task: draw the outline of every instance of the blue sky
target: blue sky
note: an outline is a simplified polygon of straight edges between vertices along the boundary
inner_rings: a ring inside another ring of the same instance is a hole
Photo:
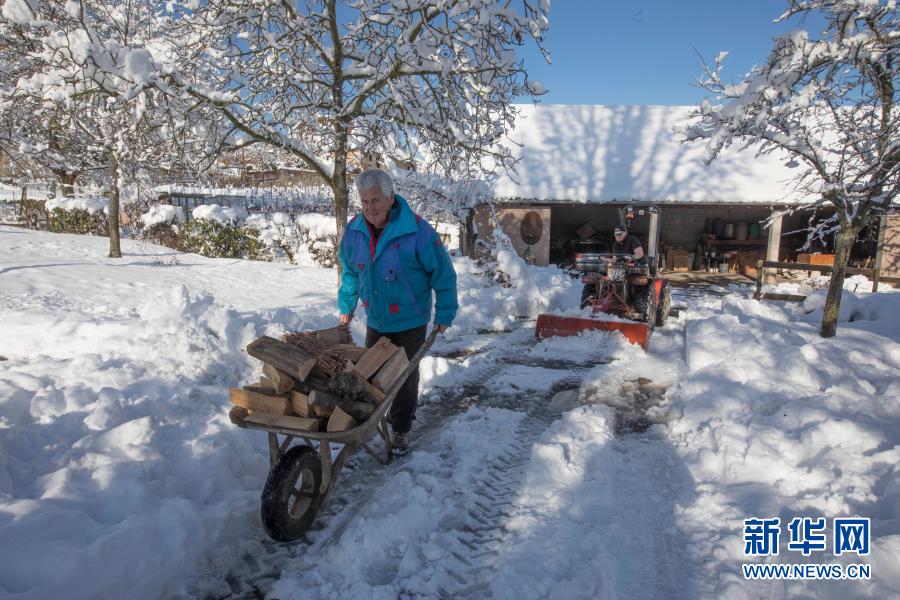
[[[533,47],[523,53],[530,76],[544,84],[550,92],[540,98],[543,103],[566,104],[696,104],[705,94],[693,85],[701,74],[699,53],[711,64],[719,51],[728,50],[724,73],[728,79],[739,80],[753,65],[764,61],[776,35],[800,25],[796,21],[788,25],[771,23],[786,9],[784,0],[645,0],[627,1],[599,0],[551,0],[550,29],[545,42],[554,63],[548,66]]]

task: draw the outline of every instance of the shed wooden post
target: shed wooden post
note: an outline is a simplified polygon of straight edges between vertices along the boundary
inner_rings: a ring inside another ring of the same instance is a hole
[[[888,226],[888,219],[886,215],[881,215],[877,220],[879,229],[878,240],[877,240],[875,261],[873,266],[874,270],[873,286],[872,291],[874,293],[878,291],[879,282],[882,266],[886,233]]]
[[[782,219],[784,218],[780,214],[773,217],[769,228],[766,260],[772,262],[779,262],[780,243],[782,228]],[[765,280],[766,284],[776,284],[775,271],[770,269],[766,269]]]

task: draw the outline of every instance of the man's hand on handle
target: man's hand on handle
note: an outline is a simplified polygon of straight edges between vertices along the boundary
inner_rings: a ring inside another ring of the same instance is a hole
[[[449,326],[440,324],[435,324],[434,327],[439,333],[445,333]]]
[[[347,326],[352,320],[353,316],[352,312],[351,314],[341,314],[339,317],[339,324],[342,326]]]

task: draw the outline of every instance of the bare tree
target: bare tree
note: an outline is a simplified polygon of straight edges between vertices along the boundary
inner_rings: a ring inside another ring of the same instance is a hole
[[[823,337],[835,336],[841,292],[851,248],[858,233],[893,203],[900,183],[900,108],[897,103],[900,38],[897,8],[895,2],[861,2],[853,0],[789,0],[787,10],[777,21],[801,19],[815,13],[825,24],[818,40],[802,29],[789,32],[777,39],[765,65],[754,68],[741,82],[731,84],[721,81],[722,52],[715,62],[715,68],[706,67],[700,85],[715,95],[714,100],[705,102],[694,112],[695,121],[679,130],[688,141],[705,139],[707,164],[716,158],[722,149],[738,141],[760,142],[761,152],[786,151],[800,167],[795,183],[797,190],[810,200],[803,208],[821,205],[833,207],[835,217],[816,226],[809,237],[836,234],[835,261],[820,332]]]

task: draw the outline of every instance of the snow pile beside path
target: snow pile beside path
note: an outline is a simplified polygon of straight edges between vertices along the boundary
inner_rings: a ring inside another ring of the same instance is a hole
[[[671,435],[696,485],[696,499],[677,510],[677,524],[685,535],[690,554],[703,568],[704,594],[710,597],[740,596],[891,597],[900,589],[900,485],[900,326],[900,294],[890,292],[865,295],[844,292],[845,321],[840,324],[836,338],[824,339],[818,336],[820,310],[805,315],[803,308],[758,302],[735,295],[706,300],[691,309],[686,324],[686,370],[672,405]],[[760,561],[743,557],[742,520],[753,517],[782,519],[781,553],[774,562],[870,563],[874,572],[870,581],[767,584],[743,580],[739,564]],[[837,517],[871,517],[873,534],[871,556],[835,556],[830,552],[807,557],[787,549],[787,525],[793,517],[822,517],[830,519]],[[814,297],[805,308],[818,305]]]
[[[537,267],[520,264],[521,269],[513,269],[515,286],[505,288],[487,279],[474,261],[468,258],[453,258],[458,280],[459,310],[451,332],[470,333],[482,330],[509,330],[518,317],[533,317],[544,311],[564,310],[573,306],[578,307],[582,285],[557,267]]]
[[[296,564],[285,566],[283,578],[277,582],[270,595],[282,599],[354,598],[393,599],[400,597],[440,597],[448,595],[442,590],[454,589],[461,584],[447,570],[464,570],[470,550],[464,543],[469,530],[479,525],[472,519],[480,510],[481,497],[474,492],[477,487],[491,482],[486,466],[510,453],[523,413],[494,408],[482,409],[473,407],[443,429],[435,443],[418,448],[401,470],[391,475],[379,489],[372,490],[368,501],[356,517],[353,524],[336,543],[325,548],[310,548]]]
[[[334,325],[334,272],[241,261],[209,259],[123,239],[124,259],[106,259],[108,240],[89,236],[61,235],[0,227],[0,353],[8,360],[0,361],[0,556],[0,592],[27,598],[162,598],[207,559],[208,551],[259,533],[258,501],[268,466],[264,434],[237,429],[228,419],[228,387],[246,384],[258,376],[259,364],[242,351],[258,335]],[[157,258],[177,256],[178,262],[160,262]]]

